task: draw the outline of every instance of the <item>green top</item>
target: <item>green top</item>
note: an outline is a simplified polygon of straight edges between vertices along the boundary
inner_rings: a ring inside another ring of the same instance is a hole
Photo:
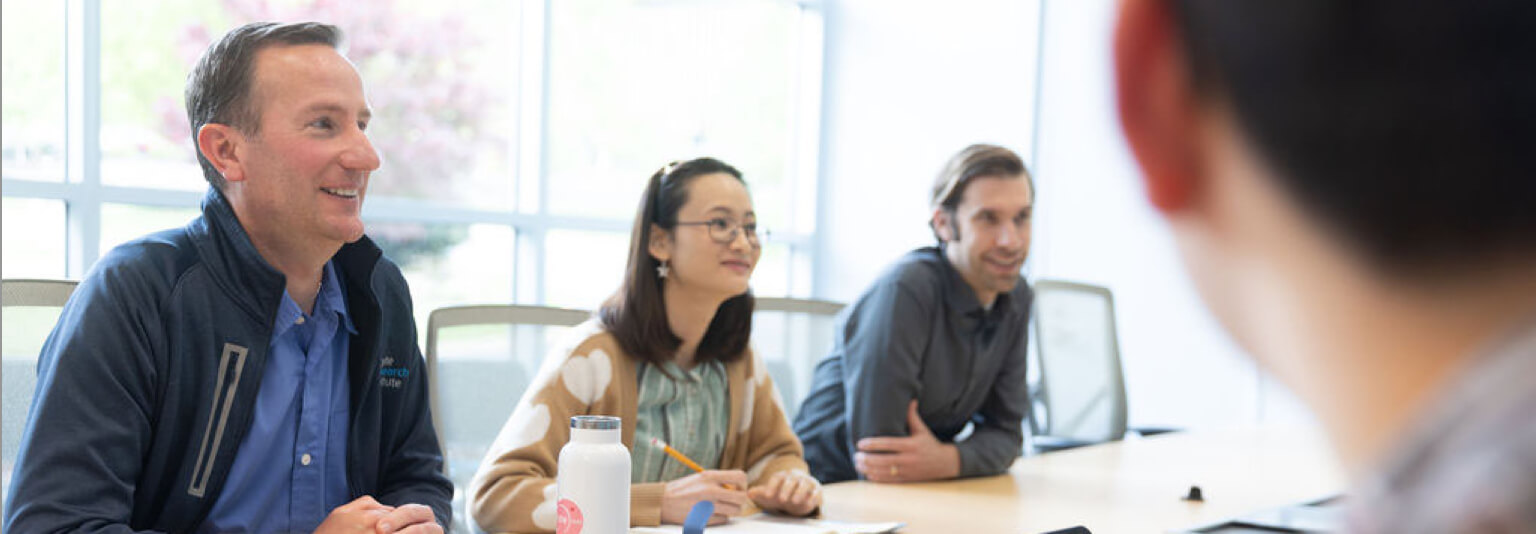
[[[724,364],[713,360],[685,371],[672,361],[659,366],[641,362],[637,367],[638,392],[637,415],[632,453],[631,483],[665,482],[691,475],[693,471],[651,444],[652,437],[661,439],[706,469],[713,469],[719,466],[729,423],[728,379]]]

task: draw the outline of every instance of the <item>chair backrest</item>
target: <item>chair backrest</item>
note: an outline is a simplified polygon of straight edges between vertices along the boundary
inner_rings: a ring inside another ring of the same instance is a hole
[[[455,486],[454,509],[460,512],[467,510],[464,493],[482,459],[522,395],[540,361],[562,330],[580,324],[592,315],[588,311],[525,305],[478,305],[439,308],[429,314],[425,355],[434,425],[445,456],[444,468]],[[455,513],[458,532],[477,532],[467,514]],[[443,330],[458,328],[453,336],[444,337]]]
[[[1094,442],[1116,440],[1124,436],[1127,423],[1126,397],[1118,346],[1112,293],[1107,288],[1086,284],[1055,280],[1042,280],[1034,284],[1034,320],[1041,382],[1031,407],[1030,425],[1035,434]]]
[[[846,306],[841,303],[820,300],[785,298],[757,298],[753,323],[752,343],[763,359],[783,399],[786,416],[792,421],[797,413],[802,397],[809,389],[812,372],[817,361],[826,356],[832,347],[836,315]]]
[[[62,308],[67,302],[77,285],[78,281],[68,280],[38,279],[7,279],[0,282],[0,305],[7,307],[17,306]]]
[[[36,382],[36,367],[41,348],[56,322],[60,313],[77,285],[76,281],[58,280],[13,279],[0,281],[0,323],[0,331],[4,332],[3,345],[0,349],[0,509],[4,506],[20,438],[28,417]]]

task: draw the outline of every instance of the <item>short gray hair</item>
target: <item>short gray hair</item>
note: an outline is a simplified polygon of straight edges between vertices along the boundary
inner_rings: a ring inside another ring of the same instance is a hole
[[[221,191],[226,181],[196,145],[200,128],[209,123],[226,124],[247,135],[259,134],[260,111],[250,97],[256,53],[268,46],[279,45],[323,44],[339,50],[344,38],[342,31],[335,26],[316,22],[287,23],[257,22],[244,25],[229,32],[205,51],[188,76],[184,97],[195,150],[206,180]]]

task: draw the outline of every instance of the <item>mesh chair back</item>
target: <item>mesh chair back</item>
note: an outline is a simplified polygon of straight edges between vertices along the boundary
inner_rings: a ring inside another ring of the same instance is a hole
[[[783,401],[786,418],[793,421],[803,397],[809,387],[815,363],[828,354],[832,347],[836,317],[845,305],[841,303],[817,300],[785,298],[757,298],[753,321],[752,343],[755,351],[761,356],[773,379]]]
[[[13,279],[0,281],[0,305],[4,306],[0,314],[0,331],[4,332],[3,345],[0,349],[0,509],[4,506],[20,438],[27,420],[35,390],[38,358],[43,344],[57,321],[59,315],[77,285],[76,281],[58,280]]]
[[[1045,279],[1034,284],[1036,338],[1040,363],[1041,383],[1030,421],[1037,434],[1082,441],[1097,442],[1121,439],[1126,431],[1126,398],[1118,346],[1112,293],[1107,288],[1085,284]]]

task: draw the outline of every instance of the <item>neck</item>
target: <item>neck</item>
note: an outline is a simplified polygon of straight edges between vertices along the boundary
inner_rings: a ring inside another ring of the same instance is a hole
[[[971,288],[975,297],[983,309],[989,310],[1000,292],[991,289],[986,285],[973,280],[954,266],[961,265],[956,256],[960,254],[955,246],[945,246],[943,249],[944,256],[954,270],[955,269],[967,286]]]
[[[983,286],[967,282],[975,294],[978,302],[984,310],[990,310],[1000,292],[987,289]]]
[[[256,227],[245,223],[250,220],[236,202],[231,202],[238,218],[261,257],[285,276],[286,288],[289,295],[306,314],[313,312],[323,274],[324,264],[340,250],[341,244],[329,244],[304,243],[285,235],[280,230]]]
[[[1224,103],[1202,117],[1200,135],[1209,148],[1195,171],[1209,177],[1187,208],[1170,217],[1192,280],[1235,339],[1254,354],[1260,365],[1287,385],[1318,416],[1350,478],[1357,480],[1379,468],[1456,377],[1483,352],[1536,311],[1536,253],[1492,262],[1468,258],[1466,265],[1483,265],[1481,270],[1388,277],[1322,222],[1300,210],[1237,127]]]
[[[695,362],[696,350],[720,306],[727,298],[704,295],[688,290],[678,283],[668,281],[663,284],[664,305],[669,326],[673,334],[682,340],[674,361],[683,369],[691,369]]]
[[[1510,271],[1481,273],[1463,278],[1477,281],[1456,286],[1428,288],[1379,280],[1360,280],[1327,288],[1344,294],[1325,298],[1297,321],[1303,327],[1293,335],[1310,340],[1291,346],[1290,355],[1308,355],[1274,363],[1282,376],[1311,407],[1328,430],[1345,468],[1354,479],[1376,470],[1410,434],[1418,422],[1469,365],[1536,312],[1536,264]],[[1326,295],[1311,290],[1294,293],[1301,295]]]

